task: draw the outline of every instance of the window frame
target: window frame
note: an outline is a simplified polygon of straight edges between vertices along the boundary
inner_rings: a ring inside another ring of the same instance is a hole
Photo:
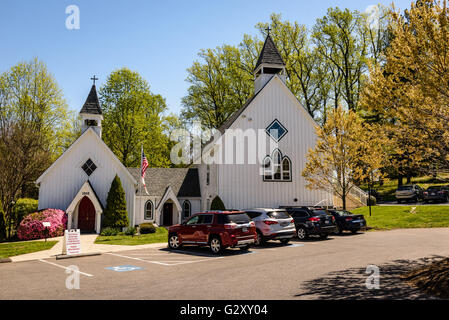
[[[191,202],[188,200],[184,200],[182,206],[182,212],[183,218],[184,220],[190,218],[192,215],[192,209]],[[189,213],[187,217],[186,214],[185,206],[187,204],[189,208]]]
[[[272,154],[265,157],[263,163],[263,182],[274,182],[279,183],[288,182],[292,182],[292,161],[288,156],[284,156],[280,149],[276,148],[278,149],[273,150]],[[289,165],[289,170],[284,170],[284,162],[287,161]],[[284,179],[284,175],[288,173],[288,179]],[[276,175],[280,175],[280,178],[276,179]]]
[[[148,200],[145,202],[144,211],[144,220],[154,220],[154,205],[152,201],[153,200]],[[151,218],[148,218],[147,216],[148,208],[148,204],[151,204]]]

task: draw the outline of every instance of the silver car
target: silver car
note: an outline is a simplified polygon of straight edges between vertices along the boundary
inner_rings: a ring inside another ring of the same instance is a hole
[[[265,243],[270,240],[280,240],[282,244],[287,244],[295,235],[296,231],[293,218],[287,213],[285,209],[272,209],[261,208],[257,209],[252,209],[244,210],[256,225],[257,232],[256,245],[260,245]]]

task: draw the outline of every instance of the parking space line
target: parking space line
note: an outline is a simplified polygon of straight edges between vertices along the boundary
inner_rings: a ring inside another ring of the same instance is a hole
[[[143,262],[157,264],[167,266],[172,266],[191,263],[202,262],[220,259],[222,259],[225,257],[216,257],[208,259],[199,260],[191,261],[165,261],[167,262],[157,261],[145,260],[140,258],[121,255],[113,253],[105,253],[107,254],[117,256],[119,257],[131,259]],[[176,262],[174,263],[167,263],[169,262]]]
[[[79,271],[72,269],[68,267],[67,267],[54,263],[44,260],[40,259],[38,261],[42,262],[58,267],[63,268],[63,269],[78,273],[89,277],[93,277],[93,275]]]

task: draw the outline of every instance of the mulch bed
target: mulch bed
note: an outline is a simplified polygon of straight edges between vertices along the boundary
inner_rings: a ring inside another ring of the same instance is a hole
[[[404,274],[401,277],[404,281],[430,295],[445,299],[449,299],[449,258],[441,260],[411,271]]]

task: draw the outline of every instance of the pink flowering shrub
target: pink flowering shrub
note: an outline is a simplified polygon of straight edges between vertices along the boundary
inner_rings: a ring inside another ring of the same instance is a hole
[[[64,235],[64,231],[67,226],[67,216],[64,211],[56,209],[47,209],[40,212],[33,213],[28,215],[22,220],[20,224],[17,232],[20,239],[24,240],[41,239],[45,238],[46,233],[45,232],[46,227],[43,226],[42,222],[48,222],[52,225],[48,229],[48,237],[50,238]]]

